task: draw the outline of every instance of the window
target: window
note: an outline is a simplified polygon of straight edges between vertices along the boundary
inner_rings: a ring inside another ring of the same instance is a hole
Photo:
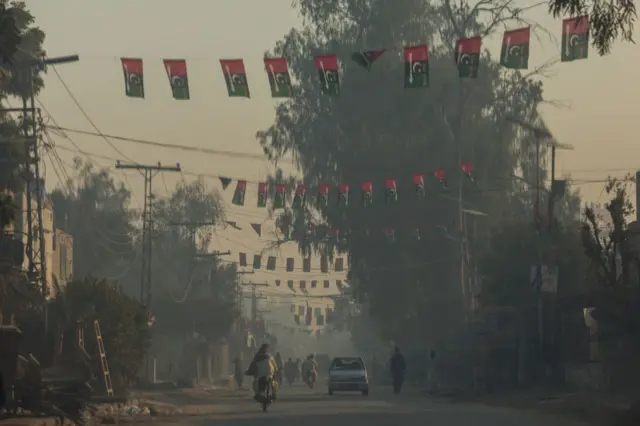
[[[323,287],[325,288],[329,288],[330,286],[330,281],[328,280],[324,280],[323,283]]]

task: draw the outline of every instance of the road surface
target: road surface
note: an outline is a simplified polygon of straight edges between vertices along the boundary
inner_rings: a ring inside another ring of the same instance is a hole
[[[204,401],[199,415],[183,416],[159,419],[153,423],[157,426],[181,425],[218,426],[382,426],[512,426],[575,426],[579,423],[524,411],[473,404],[452,403],[431,399],[415,392],[408,392],[399,396],[393,395],[389,388],[373,389],[368,397],[364,397],[359,394],[339,394],[328,396],[325,384],[319,383],[313,391],[302,385],[284,386],[278,395],[278,400],[272,405],[267,413],[263,413],[258,403],[245,396],[219,401],[207,407]]]

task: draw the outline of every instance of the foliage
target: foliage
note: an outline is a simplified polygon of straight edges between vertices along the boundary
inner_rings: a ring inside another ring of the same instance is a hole
[[[121,288],[110,282],[88,277],[82,280],[75,280],[67,284],[66,288],[55,299],[50,309],[52,321],[58,323],[68,339],[74,339],[77,321],[83,321],[85,325],[85,349],[95,360],[99,360],[96,340],[93,328],[93,320],[98,318],[112,377],[116,384],[127,385],[133,382],[141,365],[149,345],[150,333],[146,311],[143,306],[125,294]],[[97,362],[95,367],[100,368]]]
[[[637,15],[634,0],[625,0],[620,2],[589,0],[549,0],[549,10],[555,18],[567,16],[577,17],[589,15],[589,33],[593,40],[593,44],[601,55],[610,53],[613,43],[619,39],[633,43],[634,26]]]
[[[342,0],[302,1],[297,2],[306,23],[301,30],[294,29],[267,55],[276,57],[287,54],[294,82],[294,97],[276,107],[275,124],[257,134],[259,143],[274,162],[291,152],[303,174],[303,182],[311,187],[321,183],[349,183],[352,193],[349,209],[338,209],[333,204],[324,210],[288,211],[278,219],[281,226],[290,227],[303,253],[333,253],[334,249],[350,251],[350,283],[358,299],[369,302],[371,315],[385,338],[397,340],[398,335],[416,332],[421,339],[426,334],[452,335],[463,317],[459,285],[460,245],[457,235],[443,233],[439,228],[459,229],[456,195],[461,187],[465,207],[485,211],[491,218],[478,224],[481,233],[492,223],[524,213],[531,218],[532,194],[527,187],[509,177],[517,171],[529,182],[536,173],[534,136],[506,122],[508,116],[528,122],[540,121],[536,107],[542,100],[542,84],[532,78],[544,68],[527,75],[502,69],[485,51],[479,78],[472,81],[460,79],[452,59],[455,38],[490,33],[503,23],[524,21],[508,2],[480,2],[475,7],[445,3],[437,6],[418,0],[404,1]],[[307,58],[327,51],[348,57],[353,51],[387,46],[388,50],[374,65],[370,74],[353,63],[343,63],[339,74],[343,88],[340,98],[329,98],[321,93],[317,72]],[[407,90],[402,87],[403,66],[399,64],[400,46],[426,43],[430,46],[431,88],[423,90]],[[384,205],[382,193],[376,188],[373,205],[365,209],[359,206],[359,187],[363,181],[383,182],[385,178],[398,178],[399,201],[393,206]],[[304,233],[309,223],[360,231],[338,243]],[[416,202],[411,181],[411,173],[425,173],[428,199]],[[445,194],[429,176],[438,166],[447,169],[450,192]],[[383,240],[380,229],[394,225],[402,237],[391,247]],[[474,163],[476,184],[464,179],[459,168],[462,160]],[[424,233],[420,241],[408,242],[412,227],[420,227]]]
[[[122,184],[117,185],[108,169],[96,170],[92,164],[77,158],[73,161],[75,167],[69,181],[64,183],[51,194],[54,207],[54,221],[56,227],[73,236],[74,276],[81,279],[88,276],[94,276],[104,278],[120,278],[137,263],[138,257],[135,248],[136,230],[132,222],[134,215],[128,208],[131,194]]]

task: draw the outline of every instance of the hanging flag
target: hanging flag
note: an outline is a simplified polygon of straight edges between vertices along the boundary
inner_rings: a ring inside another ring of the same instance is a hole
[[[463,162],[462,164],[461,162],[461,168],[466,177],[470,179],[473,183],[474,182],[473,171],[473,167],[472,163],[467,162]]]
[[[326,255],[321,255],[321,272],[324,273],[328,273],[328,259]]]
[[[251,223],[251,226],[256,233],[261,237],[261,224],[253,223]]]
[[[225,221],[225,222],[227,225],[232,227],[236,229],[241,229],[237,226],[237,222],[235,221]]]
[[[244,64],[242,59],[220,60],[220,61],[229,97],[245,97],[250,98],[250,92]]]
[[[419,200],[425,197],[424,175],[420,174],[414,174],[413,176],[413,180],[415,191],[416,196]]]
[[[561,62],[568,62],[576,60],[584,59],[588,58],[589,31],[589,16],[583,16],[581,17],[565,19],[564,18],[562,26],[562,43]]]
[[[277,184],[276,183],[275,188],[274,209],[283,209],[285,208],[286,200],[286,184]]]
[[[244,206],[245,200],[247,182],[244,180],[239,180],[236,187],[232,201],[234,205]]]
[[[272,95],[275,98],[286,98],[292,96],[292,86],[287,63],[286,58],[264,58],[265,68],[267,73]]]
[[[307,272],[306,273],[310,272],[311,268],[311,259],[309,258],[304,258],[303,261],[303,272]]]
[[[126,96],[136,98],[144,98],[144,84],[143,63],[143,59],[133,58],[121,58],[121,62],[124,74]]]
[[[405,72],[404,79],[404,88],[416,88],[429,87],[429,74],[428,51],[428,46],[425,44],[420,46],[406,47],[404,49]]]
[[[294,258],[287,258],[286,261],[286,271],[289,272],[293,272],[294,268]]]
[[[460,78],[477,78],[478,74],[481,46],[481,37],[476,37],[460,39],[456,42],[455,59],[458,69]]]
[[[254,255],[253,262],[253,269],[260,269],[261,267],[261,256],[259,255]]]
[[[339,96],[340,92],[340,88],[338,68],[337,58],[336,55],[326,55],[322,56],[315,56],[314,58],[316,69],[318,70],[322,91],[324,93],[331,96]]]
[[[305,204],[306,200],[306,195],[307,189],[306,185],[302,184],[298,184],[296,188],[296,189],[293,202],[293,207],[296,208],[303,208]]]
[[[347,184],[340,184],[339,187],[338,205],[341,206],[348,206],[349,190],[349,185]]]
[[[318,205],[322,207],[326,207],[328,205],[328,201],[330,186],[327,184],[321,184],[320,186],[319,184],[318,195]]]
[[[439,184],[444,188],[442,189],[447,189],[447,181],[444,169],[439,168],[434,171],[434,175]]]
[[[266,269],[271,271],[275,270],[276,266],[276,257],[274,256],[269,256],[267,260],[267,264]],[[277,282],[277,285],[279,285],[279,282]]]
[[[385,181],[385,200],[387,204],[393,202],[397,201],[397,193],[396,180],[394,179],[388,179],[386,180]]]
[[[239,265],[243,267],[246,267],[247,265],[247,258],[246,253],[239,253]]]
[[[170,85],[174,99],[179,100],[189,100],[190,96],[186,60],[174,60],[166,59],[163,61],[170,83]]]
[[[387,239],[388,242],[393,243],[396,241],[396,233],[394,228],[387,228],[383,229],[383,231],[384,234]]]
[[[220,176],[219,179],[221,183],[223,190],[226,190],[232,181],[232,179],[228,177],[224,177]]]
[[[342,272],[344,269],[344,259],[340,257],[341,258],[336,258],[335,262],[334,267],[335,272]]]
[[[517,30],[505,31],[503,38],[500,63],[506,68],[515,69],[528,69],[529,50],[530,38],[530,27],[518,29]]]
[[[375,50],[356,52],[352,54],[351,59],[359,65],[364,68],[369,72],[374,62],[380,58],[384,53],[387,49],[378,49]]]
[[[373,186],[372,182],[371,181],[367,181],[362,183],[362,198],[363,206],[367,207],[368,206],[372,204]]]
[[[257,206],[258,208],[262,208],[266,207],[267,193],[267,184],[261,181],[258,185],[258,189]]]

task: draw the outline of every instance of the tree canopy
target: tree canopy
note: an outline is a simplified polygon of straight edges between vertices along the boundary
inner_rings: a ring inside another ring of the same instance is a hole
[[[501,23],[520,22],[522,17],[498,1],[480,9],[446,2],[437,6],[422,1],[320,0],[297,2],[306,24],[299,30],[293,29],[267,56],[287,55],[292,71],[294,97],[277,106],[274,125],[256,134],[260,144],[274,161],[292,152],[307,185],[348,183],[356,191],[364,180],[380,184],[390,177],[398,180],[399,201],[388,207],[376,193],[373,205],[364,209],[353,198],[348,209],[329,207],[318,211],[287,211],[278,222],[299,231],[313,222],[344,230],[367,229],[370,234],[360,232],[337,244],[323,238],[296,233],[301,251],[331,254],[335,248],[350,252],[350,282],[357,298],[367,301],[371,314],[378,322],[384,338],[411,338],[411,333],[452,334],[461,320],[459,214],[456,199],[461,189],[464,207],[484,211],[490,218],[477,220],[478,232],[525,215],[532,217],[533,196],[527,185],[512,177],[517,173],[525,181],[532,182],[536,175],[534,137],[505,121],[509,116],[528,122],[541,122],[537,109],[542,100],[542,83],[534,78],[544,67],[527,74],[504,70],[484,51],[480,75],[474,80],[460,79],[452,59],[455,40],[460,37],[491,34]],[[344,89],[336,99],[322,94],[316,71],[306,58],[329,51],[344,56],[381,45],[389,49],[368,72],[354,63],[344,63],[339,72]],[[429,89],[403,89],[399,83],[404,70],[395,57],[401,54],[399,46],[426,43],[430,46],[429,66],[433,77]],[[447,171],[449,191],[444,193],[433,180],[427,182],[427,200],[416,201],[411,180],[412,173],[424,173],[428,178],[439,166]],[[381,236],[381,228],[396,227],[400,233],[416,227],[426,230],[420,241],[401,239],[390,245]],[[467,179],[459,169],[462,161],[473,163],[475,183]]]

